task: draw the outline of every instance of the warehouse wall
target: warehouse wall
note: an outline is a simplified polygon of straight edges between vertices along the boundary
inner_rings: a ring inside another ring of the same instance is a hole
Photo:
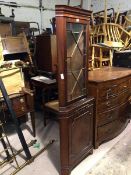
[[[51,18],[55,16],[55,10],[54,12],[55,6],[55,4],[66,4],[67,6],[67,1],[69,0],[43,0],[43,6],[48,9],[44,11],[43,11],[41,16],[39,9],[35,9],[22,7],[14,8],[15,10],[15,20],[20,21],[34,21],[39,23],[42,29],[43,28],[51,27],[50,20]],[[30,1],[24,0],[12,0],[15,2],[22,5],[31,5],[37,7],[39,7],[39,0],[28,0]],[[2,7],[0,4],[0,6],[2,9],[2,13],[6,16],[10,16],[11,14],[11,7],[7,7],[2,5]],[[72,6],[76,6],[80,4],[80,0],[70,0]],[[85,9],[89,9],[87,8],[91,5],[90,4],[89,2],[92,0],[84,0],[84,5],[83,5]],[[4,0],[4,2],[11,2],[8,0]],[[50,9],[52,10],[49,10]]]
[[[55,8],[55,4],[65,4],[67,5],[68,0],[43,0],[43,6],[46,8],[50,8],[54,9]],[[50,22],[49,24],[49,19],[51,19],[54,15],[55,17],[55,12],[53,11],[45,10],[43,13],[43,24],[44,28],[45,28],[50,26],[51,28]],[[83,8],[86,9],[90,9],[91,4],[91,0],[83,0]],[[81,0],[70,0],[70,5],[72,6],[76,6],[80,4]]]
[[[68,0],[43,0],[43,6],[46,8],[50,8],[55,9],[55,4],[59,5],[57,4],[63,4],[67,5]],[[44,28],[49,27],[51,27],[49,20],[50,19],[54,16],[55,16],[55,11],[45,10],[43,13],[43,18],[42,16],[43,20],[43,24]],[[69,5],[76,6],[80,4],[80,0],[70,0],[71,4]]]
[[[119,11],[123,11],[130,10],[131,8],[131,0],[107,0],[107,8],[114,8],[116,12],[117,10],[118,12],[118,8],[121,10]],[[105,0],[92,0],[92,2],[91,2],[93,6],[93,11],[99,11],[104,9],[104,4]]]
[[[18,21],[35,21],[40,23],[40,13],[38,9],[27,8],[23,7],[17,7],[19,8],[14,8],[15,10],[15,20]],[[36,6],[38,7],[39,5],[39,1],[37,0],[28,0],[30,1],[24,0],[13,0],[12,2],[15,2],[19,4],[29,5]],[[9,16],[11,15],[11,11],[12,7],[8,7],[1,5],[2,12],[5,16]],[[4,0],[4,2],[10,2],[9,0]]]
[[[54,12],[55,6],[55,4],[67,4],[67,0],[43,0],[43,6],[48,9],[42,12],[42,15],[40,15],[40,13],[39,9],[35,9],[22,7],[15,8],[15,20],[22,21],[34,21],[39,22],[39,23],[42,29],[43,28],[51,27],[49,19],[50,20],[54,15],[55,17],[55,10]],[[116,0],[107,0],[107,8],[113,7],[117,11],[119,5],[120,7],[120,11],[131,9],[131,4],[130,2],[131,0],[117,0],[117,2],[116,4]],[[104,0],[84,0],[83,3],[83,8],[88,9],[90,9],[92,3],[93,7],[92,10],[95,11],[103,10],[104,8]],[[13,0],[19,4],[30,5],[37,7],[39,6],[39,0],[28,0],[30,1],[24,0]],[[11,14],[11,9],[10,7],[0,6],[2,9],[2,13],[6,16],[10,16]],[[80,4],[80,0],[70,0],[72,6],[78,5]],[[9,2],[9,0],[5,0],[5,2]],[[50,9],[52,9],[52,10],[48,10]]]

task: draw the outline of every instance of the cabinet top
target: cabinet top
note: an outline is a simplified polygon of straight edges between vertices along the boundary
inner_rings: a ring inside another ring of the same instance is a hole
[[[60,16],[66,17],[77,18],[78,16],[82,19],[83,18],[85,20],[89,20],[89,19],[91,15],[91,11],[79,8],[80,7],[73,7],[65,5],[57,5],[55,6],[56,12],[56,17],[62,17]]]
[[[97,83],[109,81],[118,79],[129,76],[130,74],[131,76],[131,69],[127,68],[117,67],[102,67],[104,68],[94,70],[89,72],[88,77],[89,75],[89,82],[93,82]]]

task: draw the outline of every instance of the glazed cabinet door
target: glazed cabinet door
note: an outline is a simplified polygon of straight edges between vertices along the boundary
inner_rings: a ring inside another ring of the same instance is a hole
[[[86,85],[86,78],[85,80],[86,74],[86,63],[85,65],[86,59],[86,39],[85,41],[86,35],[87,25],[77,23],[73,23],[69,22],[65,25],[67,25],[66,31],[67,49],[66,67],[67,75],[67,98],[67,102],[70,102],[81,97],[86,96],[86,90],[87,92]]]

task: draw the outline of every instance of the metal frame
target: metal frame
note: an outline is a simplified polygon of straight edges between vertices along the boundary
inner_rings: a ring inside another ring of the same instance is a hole
[[[22,148],[17,151],[14,151],[12,146],[11,145],[7,136],[2,122],[0,120],[0,140],[3,146],[4,150],[1,151],[0,154],[6,153],[6,159],[5,159],[1,162],[0,163],[0,168],[1,168],[8,164],[8,163],[12,163],[14,161],[16,164],[15,171],[14,171],[9,175],[14,175],[22,169],[27,165],[31,163],[34,159],[47,149],[50,145],[54,143],[55,140],[50,140],[43,148],[38,151],[35,155],[31,156],[31,154],[28,147],[34,146],[32,145],[36,143],[36,140],[32,140],[28,145],[26,142],[24,136],[20,127],[19,126],[16,116],[11,104],[11,100],[9,98],[5,88],[2,80],[0,76],[0,89],[2,93],[4,99],[8,109],[11,115],[15,125],[15,128],[17,132],[18,136],[22,146]],[[24,150],[26,157],[26,158],[25,162],[23,164],[19,165],[19,161],[18,163],[16,156],[23,152]],[[6,143],[4,139],[4,137],[6,139]],[[10,150],[12,152],[9,152],[9,148]]]
[[[32,158],[31,154],[29,150],[23,134],[21,128],[19,126],[18,119],[17,121],[16,115],[12,107],[11,101],[8,96],[7,92],[3,83],[2,79],[0,77],[0,89],[2,93],[4,99],[8,109],[10,113],[14,123],[15,124],[15,128],[17,132],[18,136],[22,146],[27,158],[27,160],[30,160]]]
[[[80,8],[84,7],[83,6],[83,0],[80,0]],[[70,0],[68,0],[68,1],[67,5],[70,6]]]

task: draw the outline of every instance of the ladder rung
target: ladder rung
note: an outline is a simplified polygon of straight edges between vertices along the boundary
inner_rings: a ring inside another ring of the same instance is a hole
[[[9,147],[7,147],[7,148],[0,152],[0,155],[6,151],[7,151],[11,148]]]

